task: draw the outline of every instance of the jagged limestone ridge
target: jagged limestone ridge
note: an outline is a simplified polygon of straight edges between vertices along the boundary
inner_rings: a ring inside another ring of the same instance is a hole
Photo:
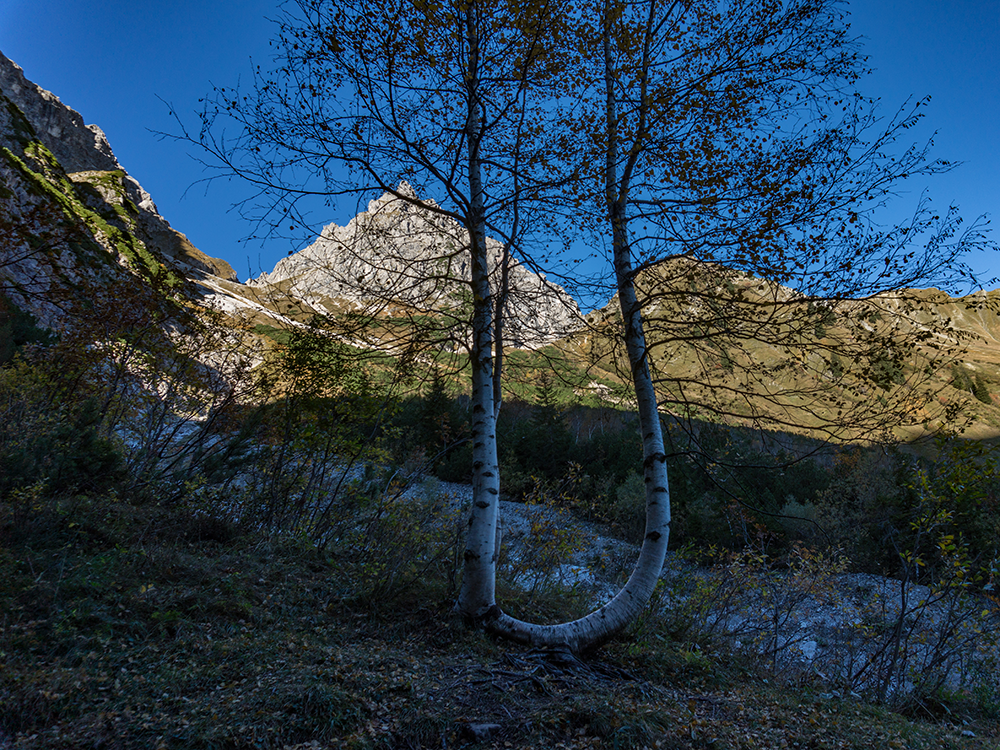
[[[467,283],[472,276],[467,259],[468,232],[454,220],[431,210],[436,204],[427,199],[417,202],[412,188],[403,182],[397,191],[411,199],[404,201],[388,192],[373,201],[344,227],[330,223],[311,245],[278,262],[273,271],[248,282],[256,287],[277,286],[320,309],[324,299],[345,301],[354,306],[368,305],[374,300],[391,301],[425,311],[459,310],[467,301]],[[582,318],[577,302],[559,286],[514,260],[509,262],[510,288],[506,322],[507,342],[517,346],[537,347],[561,338],[578,329]],[[487,239],[495,290],[503,255],[503,245],[494,239]]]

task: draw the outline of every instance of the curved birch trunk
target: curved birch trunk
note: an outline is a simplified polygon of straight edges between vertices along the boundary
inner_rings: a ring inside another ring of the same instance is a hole
[[[660,576],[669,538],[670,503],[665,451],[657,402],[648,362],[648,352],[635,287],[626,209],[632,173],[636,165],[646,124],[646,96],[649,50],[656,4],[652,1],[643,54],[642,99],[637,136],[620,175],[618,171],[619,138],[614,66],[611,48],[611,13],[606,10],[603,26],[607,148],[605,174],[605,202],[612,231],[614,265],[632,381],[635,388],[643,447],[643,465],[646,494],[646,522],[644,538],[638,561],[625,587],[606,605],[576,621],[545,626],[520,621],[501,612],[498,607],[486,624],[491,630],[514,640],[541,646],[569,647],[574,653],[599,646],[620,632],[639,616],[651,597]]]
[[[513,640],[538,646],[567,647],[575,653],[599,646],[620,632],[639,616],[651,597],[661,573],[669,538],[670,503],[665,451],[657,403],[649,368],[640,308],[636,298],[627,236],[621,222],[616,222],[614,245],[616,273],[618,278],[619,298],[626,329],[626,346],[638,403],[639,420],[643,443],[643,463],[646,494],[646,519],[645,534],[638,561],[625,587],[607,604],[578,620],[549,626],[524,622],[496,610],[495,616],[485,623],[489,629]]]
[[[633,622],[646,606],[659,580],[669,537],[670,505],[665,452],[657,402],[649,367],[640,306],[636,295],[625,209],[631,172],[636,160],[633,152],[620,180],[617,173],[617,119],[608,21],[605,26],[608,146],[606,176],[606,201],[613,239],[614,264],[632,379],[636,392],[643,447],[643,467],[646,490],[646,530],[638,561],[626,585],[611,601],[579,620],[553,625],[539,625],[518,620],[502,612],[495,601],[499,483],[496,436],[497,401],[494,390],[499,373],[493,370],[493,342],[491,326],[494,306],[488,278],[481,164],[478,149],[482,132],[478,80],[478,36],[476,3],[470,3],[464,11],[469,58],[466,78],[468,111],[466,125],[471,204],[469,215],[470,249],[474,306],[472,358],[473,396],[473,500],[466,543],[462,584],[456,608],[467,620],[513,640],[543,646],[564,647],[578,653],[603,644]]]

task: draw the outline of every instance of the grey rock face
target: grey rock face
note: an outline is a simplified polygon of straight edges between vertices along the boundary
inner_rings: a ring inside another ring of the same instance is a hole
[[[410,200],[405,200],[388,193],[369,203],[368,208],[343,227],[331,223],[311,245],[280,261],[271,273],[264,274],[249,283],[258,287],[273,285],[314,305],[324,298],[359,307],[403,305],[419,311],[435,311],[452,315],[459,320],[468,319],[471,274],[468,231],[453,219],[438,212],[432,200],[418,200],[409,185],[402,183],[397,191]],[[560,287],[511,258],[506,263],[510,291],[505,308],[505,344],[535,348],[565,336],[578,328],[582,317],[576,301]],[[503,244],[488,237],[491,285],[494,290],[502,288]]]
[[[66,172],[70,174],[121,171],[123,175],[123,187],[128,199],[139,209],[137,230],[140,237],[147,245],[156,249],[175,261],[201,273],[207,273],[235,281],[237,277],[231,266],[224,261],[207,256],[196,249],[160,215],[149,193],[126,172],[115,156],[103,131],[97,125],[86,125],[81,115],[61,102],[58,97],[28,80],[18,65],[0,53],[0,94],[18,109],[34,132],[34,136],[49,149]],[[0,132],[0,146],[17,148],[15,132]]]
[[[39,138],[57,158],[67,172],[92,170],[109,171],[122,169],[114,155],[106,137],[99,127],[85,124],[81,115],[65,105],[53,94],[42,89],[26,79],[21,68],[0,53],[0,91],[18,107],[35,130]]]

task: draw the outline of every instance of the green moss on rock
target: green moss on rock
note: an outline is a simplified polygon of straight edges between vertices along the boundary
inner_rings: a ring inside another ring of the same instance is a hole
[[[34,140],[25,150],[25,156],[37,165],[42,172],[36,171],[9,149],[2,149],[2,155],[25,179],[30,190],[36,194],[55,202],[70,222],[82,224],[94,235],[107,238],[108,246],[116,249],[140,275],[151,281],[164,284],[168,288],[177,288],[184,284],[184,278],[174,270],[168,268],[130,231],[113,225],[97,211],[86,205],[85,195],[61,168],[58,161],[45,145]],[[124,196],[123,172],[104,173],[105,184],[116,193],[119,188],[113,186],[116,179]],[[106,248],[94,240],[91,250],[99,248],[103,251],[96,255],[109,263],[112,259]],[[130,209],[122,208],[126,215]]]
[[[0,99],[2,99],[4,106],[8,113],[10,120],[10,130],[15,139],[21,142],[22,146],[26,146],[31,141],[37,139],[37,134],[33,127],[19,107],[8,98],[0,93]]]

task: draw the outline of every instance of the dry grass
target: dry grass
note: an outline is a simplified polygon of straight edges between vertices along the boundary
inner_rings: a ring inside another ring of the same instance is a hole
[[[356,567],[293,540],[273,541],[186,512],[103,500],[76,500],[17,509],[0,504],[0,747],[25,748],[452,748],[456,747],[573,748],[994,748],[1000,736],[997,717],[972,700],[954,696],[937,718],[901,716],[856,700],[832,697],[822,685],[767,685],[723,656],[685,649],[648,630],[583,661],[495,642],[481,633],[468,631],[451,617],[449,584],[434,579],[394,593],[375,610],[361,589]],[[471,725],[496,724],[489,737],[476,744]]]

